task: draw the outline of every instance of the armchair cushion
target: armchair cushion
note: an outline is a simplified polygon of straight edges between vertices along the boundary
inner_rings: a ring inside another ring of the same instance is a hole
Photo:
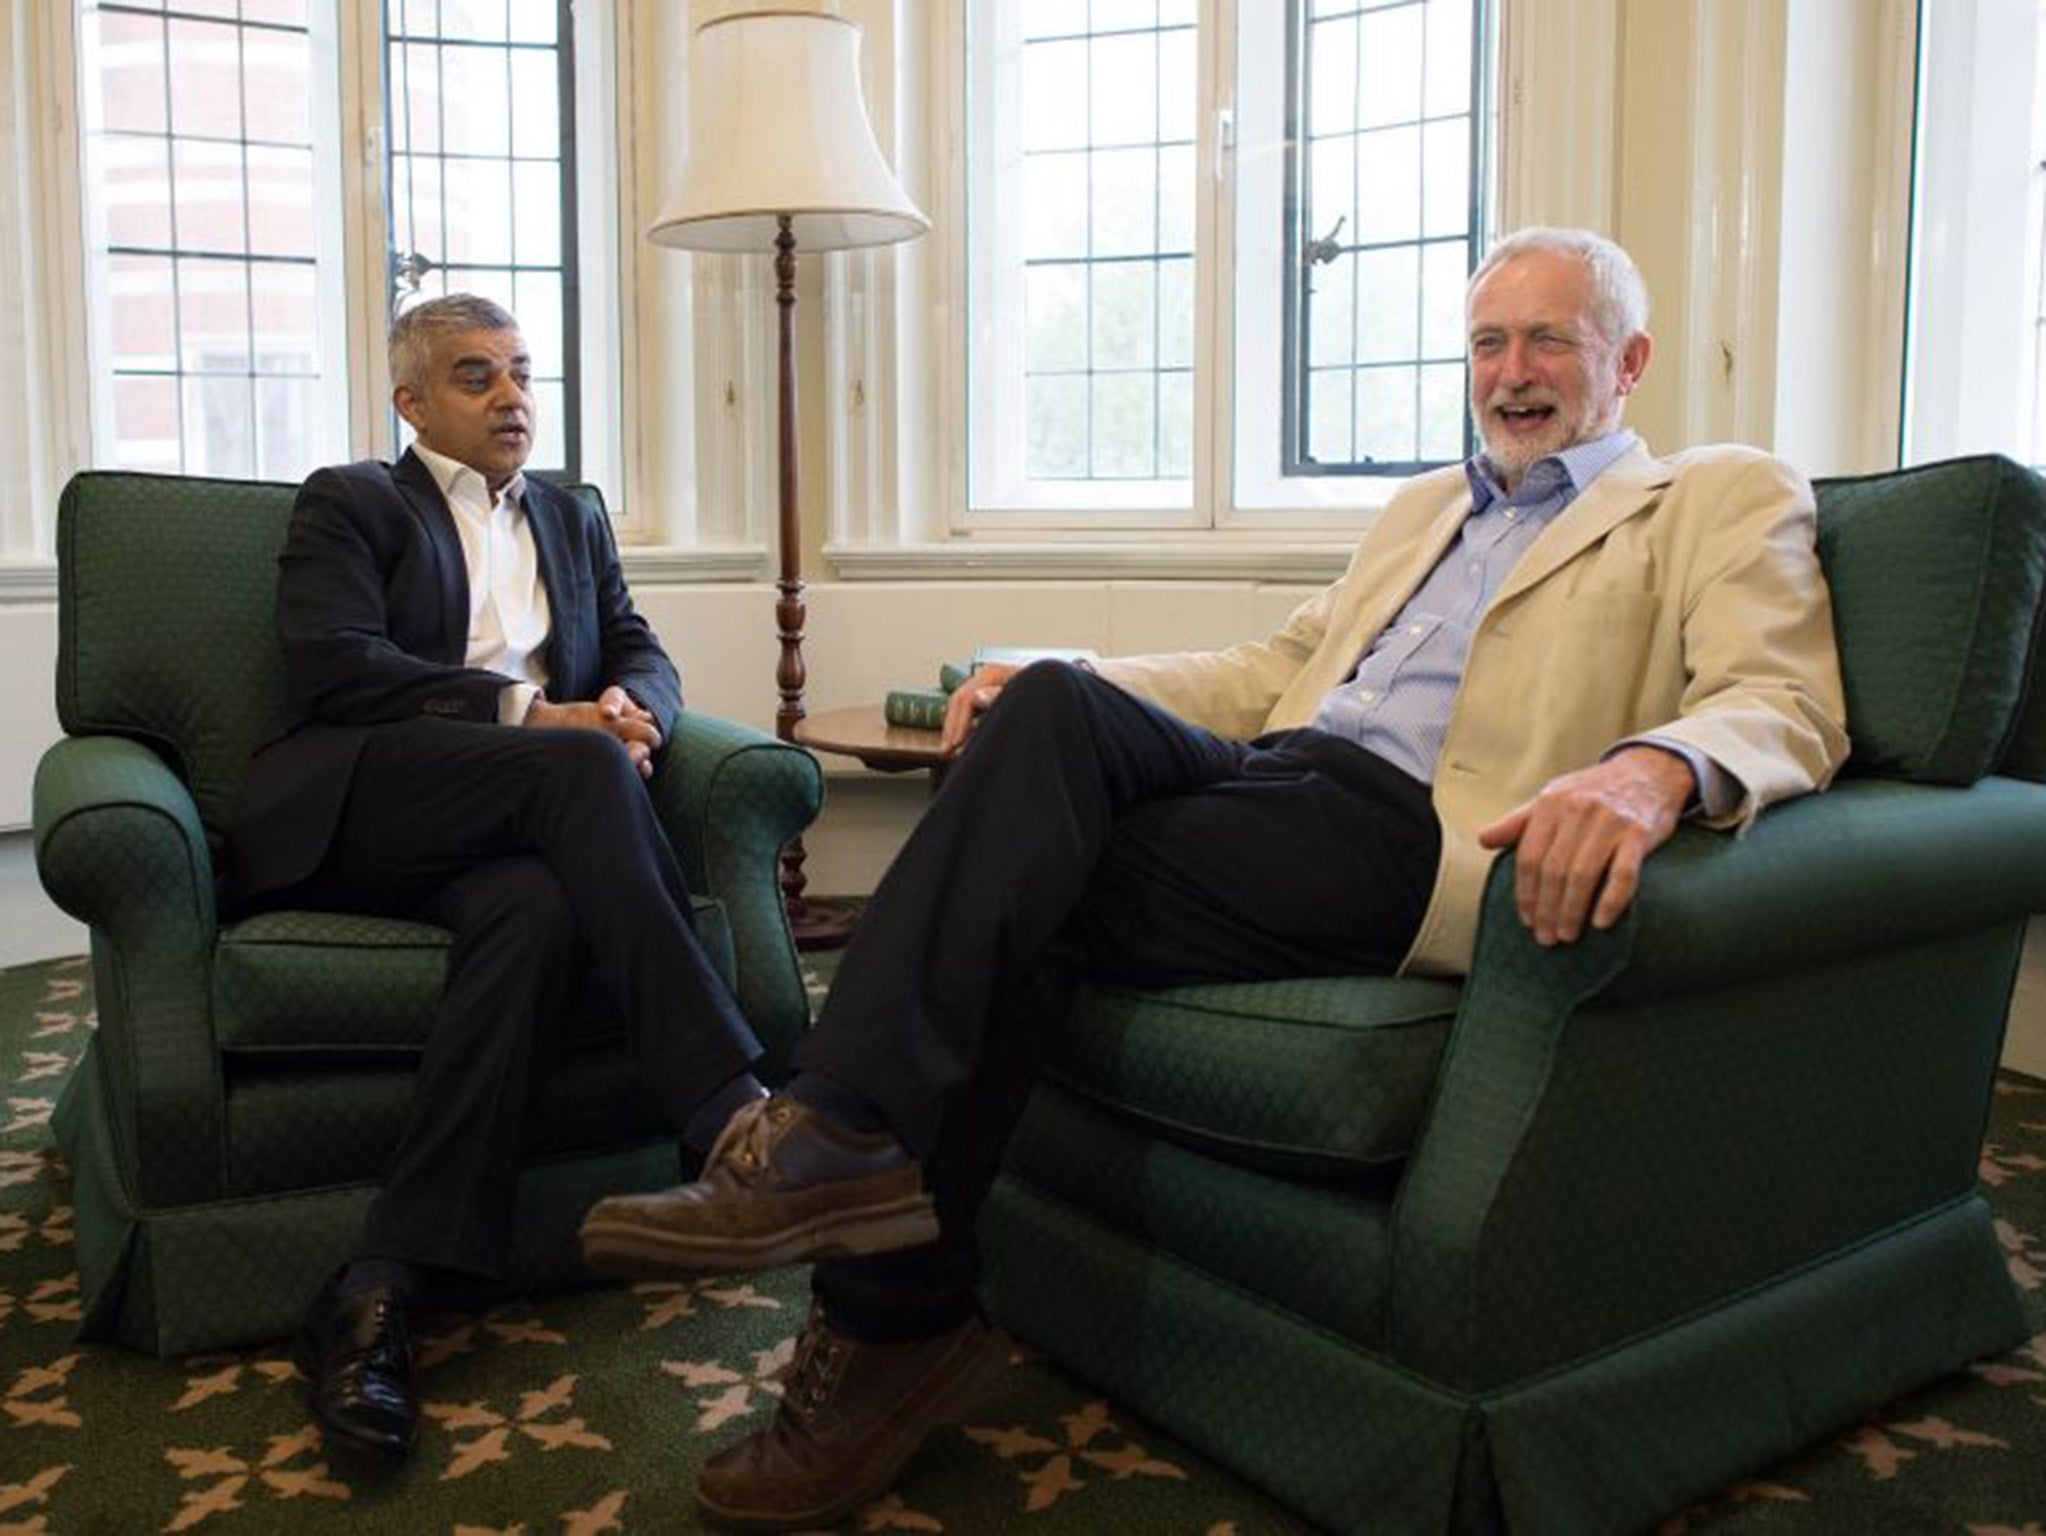
[[[1391,1205],[1397,1181],[1387,1176],[1368,1189],[1354,1182],[1276,1178],[1155,1137],[1116,1107],[1102,1107],[1050,1084],[1032,1096],[1006,1172],[1046,1202],[1104,1214],[1115,1231],[1172,1253],[1247,1293],[1270,1295],[1297,1316],[1348,1337],[1375,1341],[1383,1336],[1390,1285]]]
[[[322,1056],[414,1054],[422,1048],[444,983],[449,935],[436,925],[356,914],[280,910],[258,914],[223,928],[216,951],[213,975],[215,1036],[220,1049],[240,1055],[316,1054]],[[697,896],[693,901],[697,929],[721,977],[733,983],[732,935],[723,907],[715,900]],[[618,1034],[614,1011],[593,998],[578,1022],[585,1027],[600,1017],[607,1037]]]
[[[410,1063],[379,1064],[363,1059],[325,1060],[276,1054],[237,1068],[226,1086],[224,1192],[238,1199],[359,1183],[364,1169],[384,1166],[400,1138],[411,1109],[415,1079]],[[525,1157],[529,1163],[587,1154],[590,1149],[653,1142],[675,1147],[673,1131],[637,1077],[627,1053],[612,1047],[563,1050],[551,1056],[536,1088],[526,1127]]]
[[[2046,485],[2007,459],[1985,455],[1882,474],[1817,482],[1818,542],[1832,595],[1852,740],[1851,773],[1950,784],[1970,784],[1995,766],[2013,729],[2024,694],[2034,619],[2046,579]]]
[[[1413,1144],[1428,1104],[1461,989],[1454,983],[1417,978],[1324,977],[1257,983],[1202,984],[1157,992],[1103,985],[1089,989],[1082,1005],[1057,1022],[1049,1050],[1052,1073],[1069,1086],[1168,1136],[1230,1163],[1295,1174],[1354,1175],[1403,1160]]]

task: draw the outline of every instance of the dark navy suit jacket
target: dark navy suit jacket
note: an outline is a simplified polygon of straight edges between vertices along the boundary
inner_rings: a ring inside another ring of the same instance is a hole
[[[394,465],[369,461],[315,471],[298,493],[280,562],[277,619],[295,722],[254,756],[231,823],[224,902],[237,905],[311,875],[328,849],[363,741],[380,724],[426,716],[494,723],[505,676],[465,665],[470,598],[464,556],[452,514],[425,463],[409,451]],[[591,700],[612,683],[621,685],[652,714],[665,742],[681,709],[679,678],[665,651],[630,601],[607,518],[572,495],[529,477],[523,500],[550,609],[550,634],[543,654],[551,701]]]

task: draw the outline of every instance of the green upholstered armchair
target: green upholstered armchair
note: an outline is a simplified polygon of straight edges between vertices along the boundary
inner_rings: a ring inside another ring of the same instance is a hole
[[[2037,652],[2046,561],[2046,486],[2005,459],[1981,458],[1819,485],[1820,543],[1835,601],[1855,756],[1834,790],[1768,811],[1742,839],[1687,828],[1654,859],[1628,918],[1568,949],[1541,950],[1515,919],[1510,860],[1494,871],[1468,980],[1336,978],[1159,992],[1097,988],[1053,1032],[1051,1081],[1035,1096],[984,1221],[992,1307],[1026,1339],[1326,1527],[1362,1531],[1600,1531],[1638,1528],[1921,1383],[2022,1340],[2027,1328],[1976,1181],[1978,1153],[2027,916],[2046,904],[2046,668]]]
[[[353,1238],[408,1112],[416,1055],[443,982],[447,937],[438,927],[379,918],[277,911],[223,924],[214,905],[218,832],[252,750],[278,729],[286,697],[274,621],[275,564],[294,496],[291,485],[90,472],[71,481],[60,502],[58,714],[67,735],[40,763],[33,796],[37,865],[50,896],[91,928],[99,1028],[53,1117],[74,1181],[85,1334],[169,1355],[284,1334]],[[822,777],[810,756],[741,726],[685,712],[650,787],[696,892],[698,923],[755,1029],[778,1055],[807,1027],[807,1000],[777,891],[776,852],[818,812]],[[608,1004],[593,992],[567,1027],[565,1050],[538,1094],[522,1186],[512,1284],[542,1287],[580,1276],[574,1228],[590,1201],[615,1189],[655,1187],[677,1177],[676,1140],[636,1084]]]

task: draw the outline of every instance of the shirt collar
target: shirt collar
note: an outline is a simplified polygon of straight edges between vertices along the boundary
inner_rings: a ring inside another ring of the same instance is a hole
[[[444,496],[452,503],[456,500],[459,488],[474,482],[466,497],[487,509],[493,505],[487,482],[474,468],[415,441],[410,448],[426,467]],[[504,489],[503,498],[514,509],[521,507],[526,483],[522,472],[515,473]]]
[[[1557,510],[1569,503],[1607,469],[1640,443],[1637,433],[1623,428],[1571,446],[1531,464],[1518,489],[1509,496],[1504,490],[1490,462],[1481,451],[1466,462],[1465,468],[1472,495],[1472,513],[1484,512],[1496,499],[1513,506],[1527,506],[1556,499]]]

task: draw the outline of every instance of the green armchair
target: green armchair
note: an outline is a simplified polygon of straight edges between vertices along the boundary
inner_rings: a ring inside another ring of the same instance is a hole
[[[2027,1327],[1976,1182],[1977,1159],[2027,915],[2046,902],[2046,694],[2037,640],[2046,567],[2046,485],[1993,457],[1819,485],[1820,546],[1834,597],[1855,756],[1835,789],[1770,811],[1741,839],[1688,829],[1654,859],[1626,920],[1567,949],[1541,950],[1515,919],[1510,859],[1494,871],[1467,981],[1337,978],[1151,992],[1099,987],[1052,1030],[1050,1079],[1034,1097],[984,1219],[989,1303],[1022,1337],[1322,1525],[1346,1531],[1607,1531],[1639,1528],[1917,1385],[2024,1339]]]
[[[99,1029],[58,1103],[53,1125],[73,1175],[83,1307],[81,1333],[168,1356],[284,1334],[353,1239],[408,1111],[415,1061],[443,981],[448,936],[435,926],[363,916],[274,911],[223,924],[214,904],[218,832],[251,753],[283,720],[284,682],[274,627],[275,565],[295,492],[290,485],[90,472],[73,478],[60,501],[58,713],[66,735],[40,762],[33,792],[38,873],[53,901],[90,926]],[[685,712],[649,786],[696,895],[699,927],[776,1066],[807,1025],[808,1006],[777,888],[777,850],[816,816],[822,775],[808,754],[735,724]],[[678,1174],[675,1138],[635,1082],[613,1009],[593,986],[534,1105],[510,1283],[541,1288],[581,1278],[574,1231],[587,1204],[606,1192],[671,1183]]]

